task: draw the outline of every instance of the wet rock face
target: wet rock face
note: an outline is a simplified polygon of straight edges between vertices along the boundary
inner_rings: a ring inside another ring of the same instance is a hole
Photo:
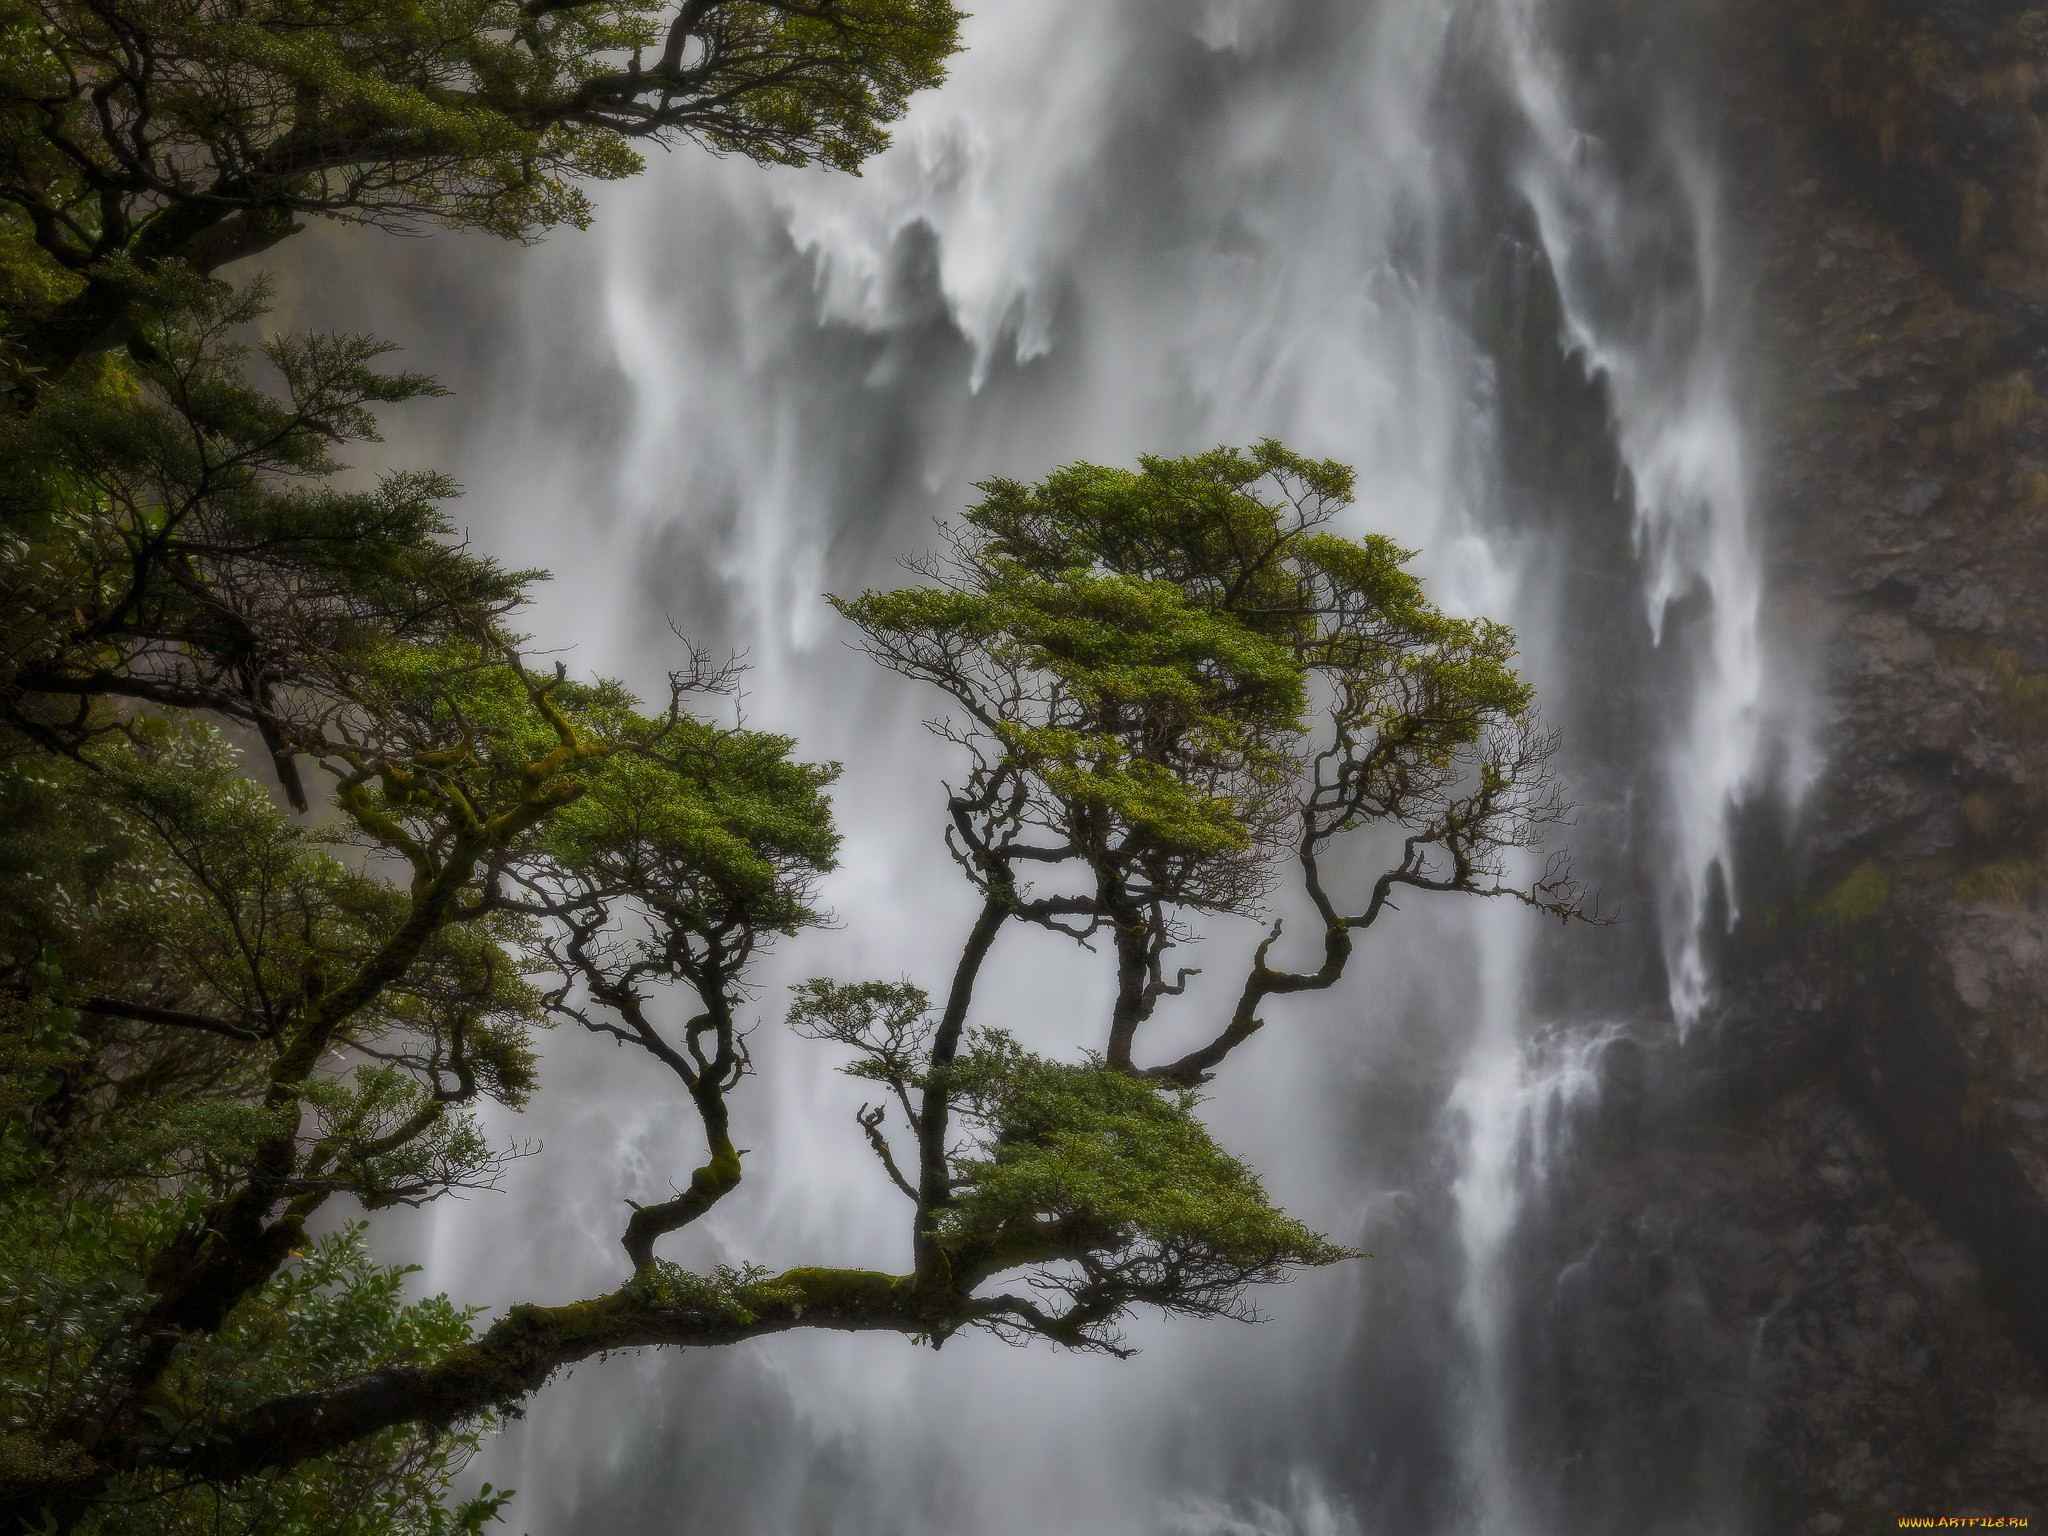
[[[1809,1085],[1749,1107],[1781,1132],[1754,1147],[1756,1191],[1780,1233],[1806,1210],[1832,1230],[1820,1254],[1779,1281],[1759,1348],[1759,1498],[1787,1528],[1846,1529],[1901,1512],[2030,1513],[2048,1511],[2048,1185],[2048,711],[2048,271],[2048,17],[1983,0],[1816,1],[1775,12],[1746,7],[1752,42],[1731,52],[1753,107],[1735,158],[1755,221],[1758,375],[1769,403],[1765,496],[1778,601],[1821,665],[1826,763],[1790,861],[1804,878],[1784,885],[1731,947],[1731,1002],[1768,1019],[1775,997],[1804,986],[1806,1007],[1776,1010],[1781,1025],[1838,1043]]]
[[[1779,544],[1775,565],[1783,602],[1812,614],[1832,716],[1823,740],[1828,760],[1798,850],[1811,875],[1786,905],[1791,935],[1832,927],[1841,975],[1824,1001],[1845,1042],[1838,1078],[1882,1145],[1897,1182],[1980,1255],[1992,1287],[2040,1300],[2005,1319],[2017,1350],[2048,1362],[2048,959],[2041,892],[2048,837],[2048,405],[2048,205],[2048,14],[1981,0],[1816,1],[1781,12],[1782,72],[1755,75],[1759,133],[1794,151],[1777,159],[1809,173],[1787,187],[1752,169],[1760,288],[1759,369],[1774,405],[1765,506]],[[1757,932],[1736,945],[1771,968],[1772,937]],[[1865,901],[1844,903],[1860,872]]]
[[[1672,1513],[1685,1509],[1703,1530],[1830,1531],[1894,1528],[1897,1512],[1988,1508],[2028,1512],[2048,1496],[2048,1467],[2040,1456],[2044,1401],[2001,1319],[1988,1306],[1979,1256],[1898,1187],[1869,1119],[1832,1084],[1815,1083],[1778,1097],[1754,1118],[1693,1121],[1683,1147],[1665,1142],[1641,1156],[1579,1159],[1524,1260],[1557,1276],[1546,1310],[1523,1324],[1547,1344],[1532,1381],[1569,1384],[1530,1406],[1558,1422],[1608,1425],[1605,1435],[1556,1451],[1555,1496],[1560,1508],[1606,1512],[1600,1530],[1675,1530]]]
[[[1528,1464],[1564,1510],[1598,1511],[1596,1529],[1836,1533],[1895,1529],[1898,1514],[2048,1515],[2048,8],[1979,0],[1726,0],[1708,70],[1730,126],[1723,161],[1753,283],[1751,396],[1775,646],[1818,700],[1819,777],[1789,830],[1752,811],[1736,875],[1742,919],[1719,952],[1720,1002],[1681,1048],[1667,1021],[1646,1021],[1610,1051],[1602,1103],[1520,1238]]]

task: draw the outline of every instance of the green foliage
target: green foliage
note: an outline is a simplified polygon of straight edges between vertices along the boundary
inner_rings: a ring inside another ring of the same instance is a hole
[[[852,1075],[904,1087],[920,1081],[933,1030],[927,993],[909,982],[890,983],[878,982],[845,983],[814,977],[793,987],[794,997],[787,1018],[792,1027],[809,1038],[834,1041],[854,1047],[860,1054],[846,1069]]]
[[[836,858],[827,766],[796,762],[789,739],[705,722],[692,707],[731,678],[694,656],[653,709],[612,681],[533,677],[506,622],[537,578],[467,551],[443,510],[455,487],[435,473],[393,473],[365,491],[336,487],[346,445],[375,438],[378,408],[440,392],[366,337],[280,338],[254,355],[243,341],[265,304],[260,280],[237,292],[205,275],[291,234],[307,214],[402,227],[435,220],[518,238],[590,216],[587,185],[637,170],[635,142],[683,139],[766,163],[856,169],[957,45],[958,13],[942,0],[628,0],[592,3],[0,0],[0,1178],[8,1214],[0,1235],[0,1530],[472,1533],[501,1518],[502,1491],[447,1508],[441,1496],[504,1394],[239,1450],[280,1405],[440,1369],[472,1349],[468,1315],[442,1300],[406,1303],[399,1273],[370,1264],[358,1228],[310,1236],[323,1210],[371,1211],[492,1183],[509,1153],[485,1143],[476,1104],[522,1105],[536,1085],[532,1030],[564,1017],[644,1047],[677,1072],[702,1119],[712,1154],[676,1201],[636,1208],[627,1239],[647,1302],[724,1325],[791,1298],[752,1268],[695,1279],[654,1263],[649,1247],[739,1182],[722,1098],[751,1069],[736,1012],[758,949],[821,920],[815,884]],[[685,1023],[663,1015],[675,988],[696,994]]]
[[[283,816],[217,734],[186,726],[158,729],[98,755],[93,771],[33,759],[0,769],[0,803],[44,797],[59,836],[23,829],[13,850],[23,901],[13,908],[0,974],[22,975],[22,958],[46,946],[69,957],[76,984],[154,1006],[233,1022],[260,1037],[280,1037],[305,990],[307,974],[364,962],[403,924],[408,908],[400,892],[334,856],[342,835],[311,830]],[[150,1028],[129,1031],[95,1015],[81,1035],[79,1054],[64,1063],[65,1150],[80,1177],[160,1179],[213,1167],[216,1181],[249,1164],[278,1112],[252,1102],[267,1082],[257,1044]],[[459,1030],[462,1064],[486,1095],[516,1106],[532,1088],[533,1058],[526,1036],[539,1019],[537,999],[502,947],[523,942],[529,925],[512,914],[494,914],[436,935],[407,975],[351,1020],[345,1041],[413,1061],[447,1057]],[[369,1199],[397,1198],[418,1180],[419,1168],[363,1152],[412,1091],[376,1073],[347,1095],[335,1082],[316,1086],[334,1157],[358,1163],[359,1191]],[[460,1165],[481,1176],[493,1163],[457,1120],[436,1132],[429,1164],[445,1175]],[[90,824],[119,856],[69,871],[41,854],[67,846],[61,826]]]
[[[819,164],[850,172],[883,146],[912,93],[937,83],[958,43],[959,14],[944,0],[621,0],[607,4],[533,0],[442,0],[427,7],[384,0],[320,0],[0,0],[0,295],[11,330],[25,340],[15,383],[35,384],[22,365],[60,375],[106,327],[151,311],[148,281],[171,262],[202,274],[289,236],[308,213],[395,227],[430,219],[519,239],[557,223],[587,224],[592,206],[583,184],[629,176],[642,167],[635,143],[692,140],[712,151],[779,165]]]
[[[960,1193],[941,1221],[942,1240],[957,1265],[978,1269],[1029,1266],[1028,1283],[1040,1294],[1064,1294],[1089,1320],[1089,1343],[1113,1339],[1095,1320],[1103,1308],[1151,1305],[1173,1314],[1249,1316],[1244,1288],[1283,1280],[1295,1268],[1324,1266],[1355,1255],[1272,1206],[1252,1170],[1217,1146],[1196,1114],[1200,1096],[1189,1090],[1164,1090],[1094,1059],[1079,1064],[1052,1062],[1025,1051],[1011,1036],[991,1029],[935,1076],[975,1135],[952,1161]]]
[[[1503,792],[1546,748],[1530,734],[1532,689],[1513,672],[1514,636],[1499,624],[1443,616],[1401,565],[1409,554],[1378,535],[1352,540],[1326,530],[1351,497],[1350,471],[1268,442],[1176,459],[1145,457],[1137,471],[1073,464],[1033,486],[995,479],[948,539],[948,558],[916,566],[931,584],[835,601],[884,665],[945,689],[968,717],[954,728],[976,756],[976,779],[956,803],[995,808],[1092,866],[1099,878],[1173,905],[1232,912],[1253,910],[1270,880],[1269,856],[1300,841],[1303,793],[1317,805],[1312,841],[1373,821],[1397,821],[1429,835],[1474,776]],[[1489,850],[1512,843],[1532,804],[1511,795],[1454,817],[1466,830],[1452,861],[1491,869]]]
[[[952,1060],[932,1062],[933,1029],[925,993],[909,983],[843,983],[815,978],[797,986],[789,1020],[800,1033],[854,1048],[847,1074],[889,1086],[914,1125],[945,1103],[950,1120],[967,1133],[947,1151],[946,1202],[936,1214],[934,1237],[952,1282],[963,1291],[1015,1273],[1041,1302],[1059,1297],[1066,1305],[1057,1316],[999,1308],[977,1314],[974,1324],[1001,1333],[1036,1333],[1081,1348],[1120,1349],[1116,1320],[1135,1306],[1152,1306],[1172,1315],[1252,1317],[1245,1290],[1356,1255],[1273,1207],[1253,1171],[1216,1145],[1198,1116],[1199,1094],[1150,1082],[1095,1058],[1065,1064],[1032,1054],[1004,1030],[978,1030]],[[861,1121],[881,1152],[880,1116],[864,1111]]]
[[[700,936],[730,964],[725,1005],[753,943],[818,920],[809,886],[837,846],[824,789],[835,770],[790,762],[787,739],[643,713],[617,685],[530,684],[512,654],[475,642],[463,655],[388,642],[372,648],[350,696],[389,747],[366,769],[363,746],[336,742],[341,827],[312,828],[283,813],[217,731],[138,716],[88,746],[86,763],[43,754],[0,764],[0,875],[12,897],[0,919],[0,1097],[11,1147],[10,1208],[50,1212],[42,1224],[9,1218],[12,1274],[38,1277],[13,1312],[19,1329],[55,1328],[30,1357],[45,1396],[12,1415],[6,1464],[21,1481],[90,1477],[106,1500],[149,1499],[146,1529],[180,1530],[219,1491],[242,1529],[402,1531],[474,1527],[496,1504],[435,1513],[434,1496],[484,1422],[472,1419],[455,1442],[398,1424],[359,1439],[345,1457],[296,1460],[258,1484],[169,1497],[143,1472],[101,1473],[86,1448],[108,1431],[151,1463],[265,1400],[447,1352],[469,1336],[432,1307],[399,1307],[396,1279],[316,1244],[297,1270],[246,1264],[225,1236],[254,1189],[282,1216],[243,1241],[304,1247],[303,1221],[336,1195],[368,1211],[493,1182],[506,1154],[485,1143],[468,1106],[481,1096],[518,1106],[534,1086],[530,1036],[551,1003],[527,979],[561,960],[547,919],[594,928],[627,901],[677,946]],[[184,1284],[203,1321],[166,1332],[160,1317]],[[410,888],[371,872],[376,855],[414,862]],[[686,953],[670,970],[705,981]]]
[[[693,1310],[746,1324],[756,1321],[756,1308],[798,1301],[801,1293],[794,1287],[772,1283],[770,1271],[760,1265],[716,1266],[708,1275],[693,1272],[659,1259],[636,1276],[627,1291],[633,1298],[662,1307]]]
[[[11,1130],[2,1144],[9,1217],[0,1230],[0,1477],[16,1479],[83,1456],[75,1445],[47,1440],[47,1427],[89,1417],[99,1405],[111,1372],[101,1350],[146,1310],[148,1257],[184,1214],[175,1198],[125,1202],[54,1198],[43,1153]],[[317,1241],[235,1312],[220,1332],[182,1347],[148,1402],[150,1434],[166,1449],[190,1439],[226,1411],[282,1393],[316,1389],[389,1363],[435,1356],[470,1339],[472,1316],[441,1297],[405,1301],[402,1270],[370,1261],[360,1225],[352,1224]],[[424,1536],[435,1530],[478,1530],[507,1497],[486,1490],[482,1499],[449,1512],[438,1504],[442,1488],[493,1425],[485,1417],[452,1432],[411,1426],[384,1433],[343,1457],[317,1460],[232,1488],[189,1487],[162,1475],[134,1473],[105,1488],[102,1505],[75,1528],[84,1533],[349,1533],[353,1536]]]
[[[1508,859],[1567,817],[1506,628],[1442,614],[1402,565],[1411,555],[1378,535],[1349,540],[1329,529],[1352,496],[1351,471],[1268,442],[1177,458],[1143,457],[1137,470],[1070,464],[1034,485],[992,479],[939,556],[912,564],[924,584],[833,601],[883,666],[944,690],[960,715],[935,727],[967,752],[970,770],[949,794],[948,847],[984,898],[943,1009],[912,983],[810,981],[797,988],[790,1017],[798,1031],[852,1049],[851,1075],[886,1086],[917,1145],[912,1177],[884,1125],[889,1106],[862,1106],[857,1121],[894,1185],[917,1205],[918,1286],[956,1297],[971,1325],[1117,1351],[1116,1321],[1135,1306],[1193,1315],[1249,1316],[1247,1289],[1349,1254],[1272,1206],[1250,1170],[1216,1146],[1199,1120],[1193,1088],[1260,1028],[1266,998],[1334,986],[1352,953],[1352,933],[1379,920],[1395,887],[1514,897],[1555,916],[1581,916],[1582,894],[1559,857],[1528,886],[1512,879]],[[1107,929],[1117,974],[1104,1054],[1080,1064],[1046,1061],[1001,1032],[967,1030],[975,978],[997,930],[1027,920],[1088,943]],[[1290,854],[1323,926],[1321,966],[1298,973],[1268,963],[1279,926],[1257,947],[1234,1009],[1206,1044],[1174,1062],[1139,1068],[1133,1040],[1164,999],[1183,996],[1190,968],[1168,975],[1164,955],[1194,937],[1182,912],[1256,913]],[[1321,859],[1342,835],[1377,824],[1400,829],[1399,854],[1356,907],[1324,885]],[[1014,1272],[1032,1295],[975,1299],[982,1284]],[[934,1339],[966,1323],[935,1319]]]
[[[300,723],[382,651],[447,644],[502,616],[520,601],[533,573],[509,572],[456,546],[439,504],[454,491],[444,476],[394,473],[369,492],[344,493],[327,484],[337,444],[374,437],[373,407],[437,392],[417,374],[382,375],[372,365],[388,348],[350,336],[274,342],[265,353],[285,387],[279,400],[249,382],[246,352],[231,336],[262,310],[261,286],[237,297],[210,285],[165,280],[153,286],[178,319],[152,326],[148,360],[77,368],[41,394],[33,413],[0,415],[0,672],[0,722],[46,746],[70,747],[108,728],[107,702],[124,699],[206,710],[255,726],[287,769]]]
[[[619,888],[659,885],[665,918],[699,926],[714,925],[739,904],[760,928],[791,934],[818,919],[806,881],[791,878],[796,870],[821,872],[832,867],[838,840],[831,826],[825,788],[837,775],[837,766],[792,761],[789,737],[723,730],[685,717],[670,730],[657,755],[627,754],[610,763],[588,793],[551,822],[543,846],[564,871]],[[653,722],[639,720],[628,727],[643,736],[654,734]]]
[[[182,1355],[167,1373],[152,1405],[171,1443],[201,1431],[207,1419],[287,1393],[314,1390],[397,1364],[436,1357],[469,1340],[474,1312],[457,1309],[443,1295],[407,1304],[402,1289],[406,1269],[372,1264],[359,1224],[319,1240],[232,1317],[227,1327]],[[481,1505],[444,1511],[439,1498],[448,1480],[494,1424],[487,1418],[470,1422],[454,1435],[414,1426],[383,1432],[344,1457],[316,1461],[225,1493],[229,1519],[246,1529],[425,1536],[437,1526],[476,1529],[487,1512]],[[209,1530],[218,1506],[217,1489],[197,1490],[160,1500],[145,1478],[111,1494],[117,1507],[100,1518],[110,1529],[173,1532]]]
[[[533,1028],[579,1011],[528,978],[562,968],[561,926],[588,935],[630,910],[685,952],[702,935],[720,965],[656,964],[664,979],[702,982],[728,1009],[756,944],[819,920],[809,892],[837,846],[825,790],[837,770],[792,762],[788,739],[705,724],[685,707],[713,675],[678,674],[666,713],[648,713],[617,683],[532,679],[497,623],[528,582],[452,545],[435,477],[397,476],[367,495],[333,491],[331,443],[373,435],[369,407],[429,391],[423,380],[378,377],[370,343],[327,339],[271,347],[284,404],[251,387],[230,334],[260,302],[190,287],[142,360],[73,370],[0,428],[17,455],[0,481],[10,554],[0,698],[0,1105],[29,1189],[65,1215],[38,1240],[37,1273],[77,1272],[76,1296],[43,1306],[97,1373],[70,1415],[20,1414],[0,1462],[0,1496],[85,1530],[99,1517],[34,1489],[93,1485],[96,1499],[150,1496],[150,1519],[180,1530],[204,1496],[167,1496],[136,1469],[165,1455],[166,1411],[202,1441],[243,1408],[298,1387],[258,1368],[239,1331],[303,1312],[309,1349],[331,1323],[321,1285],[273,1298],[286,1254],[307,1249],[306,1221],[337,1196],[366,1211],[493,1183],[509,1153],[484,1141],[472,1107],[482,1097],[517,1108],[534,1088]],[[333,1457],[289,1458],[255,1484],[213,1486],[249,1529],[479,1529],[504,1498],[440,1507],[453,1443],[394,1424]],[[281,811],[231,739],[195,721],[196,710],[254,727],[283,790],[306,803],[305,764],[328,775],[339,820],[311,826]],[[468,1332],[408,1335],[398,1313],[379,1340],[341,1358],[342,1377],[453,1349]]]

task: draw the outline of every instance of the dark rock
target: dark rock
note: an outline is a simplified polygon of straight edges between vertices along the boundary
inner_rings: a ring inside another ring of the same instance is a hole
[[[1729,205],[1745,210],[1755,290],[1753,369],[1772,605],[1823,663],[1825,770],[1784,842],[1743,866],[1737,928],[1720,950],[1721,997],[1683,1046],[1656,1020],[1631,1029],[1602,1056],[1603,1097],[1522,1232],[1530,1415],[1546,1424],[1529,1456],[1556,1469],[1561,1508],[1614,1508],[1608,1529],[1682,1529],[1657,1511],[1741,1507],[1718,1528],[1825,1535],[1894,1529],[1902,1513],[2048,1517],[2048,412],[2027,371],[2048,368],[2048,96],[2042,13],[1986,0],[1726,0],[1713,17],[1726,110]],[[1695,1452],[1676,1457],[1677,1416]]]

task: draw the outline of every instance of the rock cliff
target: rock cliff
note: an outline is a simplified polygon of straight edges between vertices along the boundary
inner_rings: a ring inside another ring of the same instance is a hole
[[[1719,1001],[1681,1046],[1666,1019],[1628,1028],[1605,1053],[1603,1098],[1522,1244],[1525,1422],[1543,1424],[1527,1454],[1565,1508],[1606,1510],[1605,1530],[1711,1530],[1724,1516],[1758,1532],[1895,1530],[1898,1515],[2048,1515],[2048,613],[2048,11],[1979,0],[1731,0],[1709,18],[1702,62],[1726,111],[1723,162],[1754,294],[1747,367],[1774,645],[1819,701],[1819,771],[1792,823],[1760,804],[1741,813],[1734,924],[1718,947]]]

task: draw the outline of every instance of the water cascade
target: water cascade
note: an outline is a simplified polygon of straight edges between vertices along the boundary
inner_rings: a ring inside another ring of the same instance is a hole
[[[946,749],[918,727],[931,702],[853,656],[818,593],[885,583],[983,477],[1271,437],[1358,467],[1356,526],[1397,536],[1444,605],[1512,621],[1566,748],[1581,861],[1622,921],[1563,936],[1510,909],[1412,902],[1333,998],[1290,1008],[1208,1107],[1222,1140],[1260,1165],[1283,1204],[1378,1256],[1268,1295],[1262,1328],[1148,1326],[1128,1364],[959,1340],[937,1355],[890,1340],[788,1337],[711,1358],[645,1357],[588,1365],[541,1397],[471,1474],[521,1489],[518,1518],[538,1536],[594,1531],[991,1536],[1583,1532],[1656,1496],[1551,1477],[1533,1435],[1546,1408],[1525,1320],[1546,1315],[1520,1245],[1594,1100],[1603,1048],[1625,1030],[1684,1031],[1714,986],[1701,935],[1729,917],[1728,811],[1761,785],[1771,727],[1741,413],[1728,362],[1745,320],[1707,120],[1677,71],[1683,17],[1620,37],[1592,0],[1052,0],[981,8],[949,85],[921,102],[863,180],[771,173],[681,153],[605,194],[597,230],[495,265],[522,319],[478,352],[458,467],[480,541],[558,573],[534,623],[577,664],[650,682],[675,651],[665,623],[750,656],[748,716],[844,763],[845,868],[828,892],[844,926],[778,955],[761,991],[760,1075],[736,1109],[755,1155],[745,1193],[692,1231],[681,1260],[900,1264],[907,1232],[850,1119],[857,1096],[814,1049],[777,1033],[782,984],[809,974],[932,978],[959,937],[961,888],[937,838]],[[558,1036],[537,1108],[499,1130],[547,1145],[502,1194],[439,1210],[411,1233],[434,1284],[483,1302],[582,1293],[615,1278],[617,1211],[689,1167],[694,1123],[636,1066],[592,1039]],[[1080,957],[1019,937],[998,953],[994,1012],[1052,1046],[1107,985]],[[1210,935],[1236,955],[1251,928]]]

